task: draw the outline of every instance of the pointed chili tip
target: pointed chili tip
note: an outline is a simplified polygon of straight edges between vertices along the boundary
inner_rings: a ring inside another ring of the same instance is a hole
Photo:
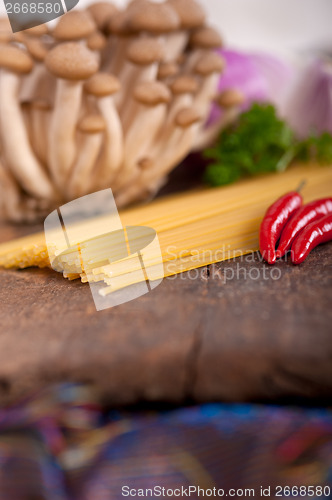
[[[275,264],[276,260],[276,256],[275,252],[269,251],[263,251],[262,253],[261,251],[262,258],[263,256],[264,261],[271,265]]]
[[[278,249],[277,251],[276,249],[276,260],[280,259],[285,255],[285,251],[282,251]]]

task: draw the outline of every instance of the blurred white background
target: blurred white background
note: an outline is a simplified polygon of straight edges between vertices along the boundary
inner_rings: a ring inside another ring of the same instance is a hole
[[[245,49],[264,49],[282,52],[291,50],[306,52],[307,50],[325,48],[332,50],[332,0],[200,0],[207,11],[211,22],[220,28],[228,45]],[[80,0],[78,7],[89,4],[92,0]],[[114,0],[118,5],[125,4],[125,0]],[[2,1],[1,8],[2,14],[6,13]]]

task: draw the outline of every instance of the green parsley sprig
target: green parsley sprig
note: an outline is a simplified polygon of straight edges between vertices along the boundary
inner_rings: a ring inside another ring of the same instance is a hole
[[[284,171],[293,160],[308,161],[316,161],[320,163],[332,164],[332,134],[324,133],[320,135],[313,135],[301,141],[297,140],[295,134],[286,122],[279,118],[273,105],[254,103],[250,109],[242,114],[234,125],[222,132],[218,141],[214,147],[205,150],[204,156],[212,161],[207,168],[204,175],[206,183],[215,186],[229,184],[246,175],[256,175],[262,173]]]

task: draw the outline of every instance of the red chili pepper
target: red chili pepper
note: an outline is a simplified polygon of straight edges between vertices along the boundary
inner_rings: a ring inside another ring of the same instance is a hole
[[[332,213],[332,198],[326,198],[324,199],[317,200],[303,206],[294,214],[286,225],[281,235],[280,240],[276,254],[276,258],[281,258],[287,251],[291,249],[291,246],[294,239],[299,232],[310,223],[327,214]]]
[[[313,249],[320,244],[325,242],[332,241],[332,214],[328,214],[310,223],[298,234],[292,244],[291,251],[292,262],[295,264],[300,264],[305,260],[311,251]]]
[[[291,216],[302,204],[302,196],[297,191],[293,191],[284,195],[269,207],[261,224],[259,242],[260,251],[264,259],[270,264],[274,264],[276,260],[276,256],[275,247],[282,231],[285,225]]]

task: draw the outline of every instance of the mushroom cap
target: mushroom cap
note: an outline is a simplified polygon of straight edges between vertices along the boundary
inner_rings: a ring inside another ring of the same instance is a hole
[[[104,1],[100,1],[91,4],[86,8],[94,20],[96,25],[97,25],[98,29],[103,30],[105,29],[111,17],[119,11],[117,7],[113,3]]]
[[[119,80],[114,76],[110,74],[100,72],[95,74],[85,82],[84,86],[84,90],[89,94],[91,94],[97,97],[103,97],[114,94],[119,91],[121,86]]]
[[[207,49],[214,49],[222,47],[222,39],[218,31],[211,27],[205,26],[194,31],[190,38],[190,45],[196,47]]]
[[[87,114],[82,118],[78,124],[78,129],[80,132],[92,134],[97,133],[103,132],[106,128],[106,124],[104,119],[101,115],[97,114]]]
[[[108,21],[107,23],[106,30],[108,33],[113,34],[120,36],[127,36],[132,34],[132,30],[129,25],[128,22],[128,15],[127,11],[120,11],[112,16]]]
[[[33,61],[29,54],[25,51],[13,45],[0,44],[0,68],[4,68],[15,73],[24,74],[28,73],[32,70],[33,66]]]
[[[182,128],[186,128],[202,120],[202,116],[199,112],[199,111],[192,107],[187,107],[189,108],[184,108],[178,112],[175,118],[175,121],[176,125]]]
[[[178,15],[174,9],[170,5],[163,3],[145,2],[131,12],[128,21],[129,26],[136,32],[141,31],[147,31],[155,34],[172,32],[180,28],[181,23]]]
[[[179,71],[179,66],[177,63],[173,62],[164,62],[159,65],[158,74],[158,79],[163,79],[176,75]]]
[[[228,108],[236,106],[242,105],[245,99],[244,95],[239,90],[235,89],[227,89],[221,93],[217,96],[216,101],[219,106],[223,108]]]
[[[93,33],[86,39],[87,47],[91,50],[96,51],[100,51],[106,47],[107,41],[105,37],[100,31],[97,31]]]
[[[189,75],[182,75],[178,77],[171,83],[170,87],[173,94],[177,95],[187,93],[194,94],[198,89],[198,84],[197,80],[193,77]]]
[[[143,38],[134,41],[131,43],[127,51],[127,57],[130,62],[137,65],[148,65],[162,60],[164,56],[164,49],[161,43],[157,40],[153,38]]]
[[[66,42],[58,45],[49,51],[45,59],[45,65],[50,72],[59,78],[70,80],[80,80],[90,78],[98,69],[98,62],[94,54],[82,44],[73,42]]]
[[[45,58],[48,52],[48,50],[39,38],[33,37],[27,37],[24,41],[26,47],[31,56],[37,61],[40,62],[44,61]]]
[[[224,70],[226,63],[222,56],[215,52],[211,52],[201,57],[198,61],[194,68],[194,72],[202,76],[206,76],[215,73],[220,73]]]
[[[205,13],[201,5],[194,0],[168,0],[168,2],[174,9],[177,13],[181,21],[181,27],[184,29],[192,29],[200,27],[204,24],[206,17]]]
[[[154,106],[158,104],[164,103],[168,103],[171,98],[171,94],[167,86],[160,82],[154,81],[146,81],[138,84],[135,88],[133,94],[134,99],[143,104],[149,106]]]
[[[56,39],[65,41],[68,40],[77,40],[88,37],[90,35],[96,30],[96,25],[91,15],[87,11],[71,10],[60,18],[59,22],[58,22],[53,31],[53,35]]]

